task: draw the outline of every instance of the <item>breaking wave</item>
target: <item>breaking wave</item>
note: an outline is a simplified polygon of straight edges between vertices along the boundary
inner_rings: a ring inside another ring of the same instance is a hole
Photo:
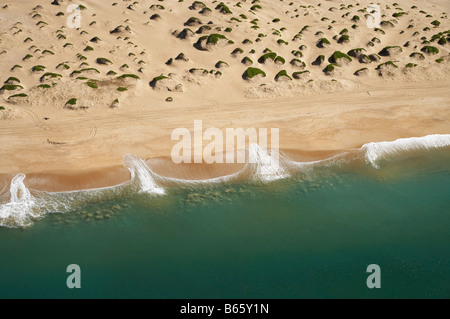
[[[450,134],[445,135],[430,135],[423,137],[404,138],[389,142],[384,142],[370,143],[363,145],[362,149],[365,153],[367,161],[376,168],[379,168],[378,163],[381,159],[388,159],[405,152],[424,150],[435,149],[450,146]]]
[[[242,170],[230,175],[202,180],[186,180],[163,176],[156,173],[152,170],[146,161],[132,154],[126,154],[123,159],[123,164],[130,172],[130,181],[116,186],[94,189],[65,192],[47,192],[28,189],[24,182],[26,175],[18,174],[12,179],[9,190],[0,197],[0,226],[15,228],[31,226],[35,220],[42,218],[49,213],[63,213],[72,211],[79,207],[88,203],[113,199],[132,194],[141,193],[151,196],[162,196],[166,194],[165,188],[172,186],[224,183],[241,180],[265,183],[287,178],[302,172],[311,171],[325,167],[332,167],[344,164],[356,159],[375,169],[380,169],[384,160],[388,161],[397,156],[413,151],[423,151],[441,148],[450,146],[450,135],[430,135],[425,137],[400,139],[390,142],[380,142],[364,144],[360,149],[351,150],[323,160],[307,162],[296,162],[277,152],[263,149],[254,143],[245,151],[247,160]]]

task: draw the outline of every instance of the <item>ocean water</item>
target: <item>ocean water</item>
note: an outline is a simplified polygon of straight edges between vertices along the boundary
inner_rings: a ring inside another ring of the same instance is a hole
[[[171,181],[155,175],[146,165],[145,161],[130,155],[125,157],[124,164],[132,174],[131,182],[112,188],[92,191],[50,194],[27,189],[25,175],[17,175],[9,190],[1,195],[0,217],[0,298],[311,298],[450,298],[450,158],[449,135],[384,143],[367,144],[361,149],[327,161],[311,163],[296,163],[283,160],[276,167],[258,147],[249,150],[261,160],[248,167],[240,176],[205,182]],[[381,269],[381,289],[368,289],[366,266],[377,263]],[[68,289],[66,267],[75,263],[81,267],[81,289]]]

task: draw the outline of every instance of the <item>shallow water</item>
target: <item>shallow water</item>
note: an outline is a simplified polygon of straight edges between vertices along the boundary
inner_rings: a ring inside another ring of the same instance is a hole
[[[371,169],[345,166],[337,169],[324,168],[312,175],[304,174],[270,183],[235,182],[224,185],[183,186],[167,188],[165,196],[125,193],[110,199],[98,198],[86,205],[64,214],[51,214],[24,229],[0,228],[0,298],[23,297],[138,297],[161,298],[350,298],[450,297],[450,169],[448,148],[413,154],[381,163],[381,169]],[[70,264],[80,264],[82,289],[69,290],[66,286],[66,267]],[[382,289],[369,290],[366,285],[368,264],[378,264],[381,268]]]

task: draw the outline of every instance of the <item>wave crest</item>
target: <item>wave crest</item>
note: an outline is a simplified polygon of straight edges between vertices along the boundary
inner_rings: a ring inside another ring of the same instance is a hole
[[[154,172],[144,160],[132,154],[126,154],[123,158],[123,165],[130,171],[131,177],[130,181],[116,186],[96,189],[55,193],[31,190],[26,187],[24,181],[26,177],[24,174],[18,174],[12,179],[9,190],[10,196],[10,202],[0,205],[0,226],[11,227],[25,227],[31,225],[34,219],[42,218],[45,214],[55,212],[68,212],[88,203],[111,199],[135,193],[145,193],[155,195],[162,195],[166,193],[164,187],[174,185],[227,183],[236,180],[246,180],[262,182],[270,182],[287,178],[300,172],[310,172],[325,167],[335,167],[351,161],[356,157],[347,155],[356,153],[358,161],[362,158],[373,167],[379,169],[381,159],[390,159],[401,154],[412,151],[442,148],[450,146],[450,134],[446,135],[431,135],[423,137],[400,139],[390,142],[379,142],[365,144],[359,149],[339,154],[327,159],[308,162],[299,162],[293,161],[275,151],[262,149],[259,145],[253,144],[246,150],[247,160],[242,170],[230,175],[204,180],[185,180],[161,176]]]
[[[375,142],[364,144],[361,149],[365,152],[366,161],[370,163],[374,168],[379,168],[378,163],[379,159],[387,159],[400,153],[411,151],[434,149],[450,146],[450,134],[442,135],[435,134],[437,135],[430,135],[423,137],[418,137],[398,139],[391,142]]]

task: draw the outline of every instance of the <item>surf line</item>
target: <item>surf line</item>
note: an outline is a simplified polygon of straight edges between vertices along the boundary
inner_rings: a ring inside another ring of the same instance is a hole
[[[224,137],[222,130],[215,127],[211,127],[203,130],[203,120],[194,120],[193,138],[190,130],[186,128],[177,128],[172,131],[171,141],[180,141],[172,147],[171,154],[172,161],[176,164],[185,163],[192,163],[192,148],[193,150],[193,162],[211,164],[216,163],[220,164],[225,163],[246,163],[246,156],[245,148],[247,139],[250,145],[258,145],[261,149],[269,151],[268,144],[268,140],[270,134],[270,157],[274,164],[278,164],[279,158],[279,128],[271,128],[269,134],[267,128],[259,128],[258,132],[255,128],[226,128]],[[248,162],[254,164],[258,160],[250,155]],[[209,142],[203,149],[203,142]]]

